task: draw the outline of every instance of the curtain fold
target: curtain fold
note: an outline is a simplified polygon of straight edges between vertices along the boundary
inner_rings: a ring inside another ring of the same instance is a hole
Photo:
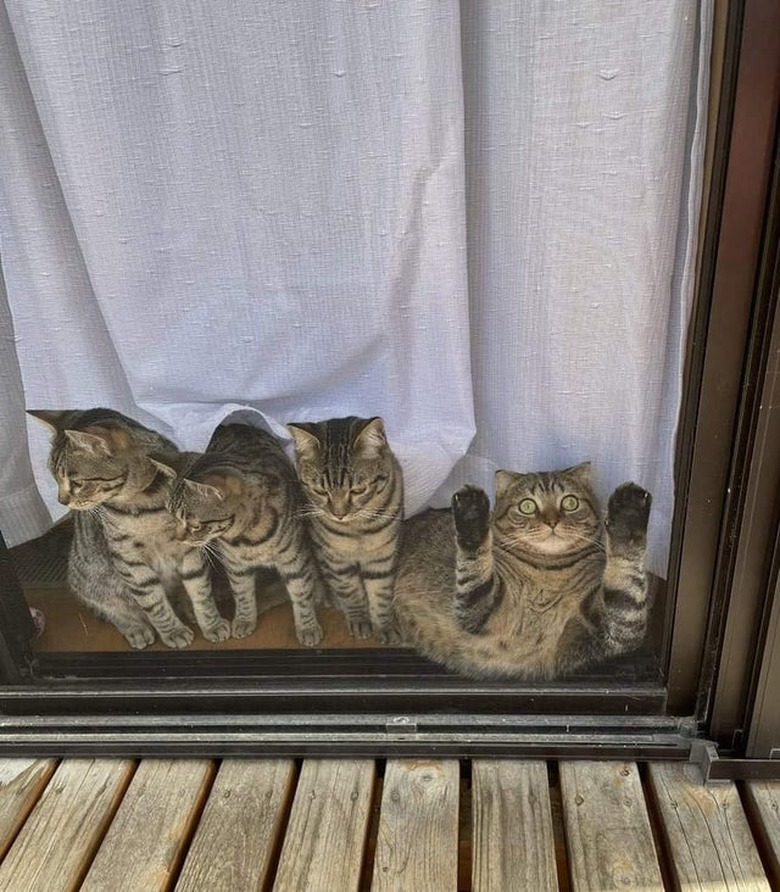
[[[11,543],[27,539],[60,513],[45,466],[47,433],[22,419],[20,380],[28,408],[109,405],[155,427],[185,448],[200,449],[223,417],[252,415],[281,435],[284,423],[349,414],[381,414],[405,471],[408,511],[444,503],[466,478],[491,489],[494,469],[541,469],[592,460],[601,493],[631,477],[653,491],[652,567],[664,571],[673,503],[673,454],[686,326],[690,308],[706,97],[711,9],[688,0],[660,4],[515,2],[236,2],[226,6],[178,0],[163,4],[6,0],[0,12],[0,137],[0,252],[15,338],[0,341],[4,364],[18,363],[16,395],[0,397],[5,452],[31,456],[0,477],[0,507],[9,496],[27,503],[33,521],[21,525],[9,511],[0,515],[0,526]]]

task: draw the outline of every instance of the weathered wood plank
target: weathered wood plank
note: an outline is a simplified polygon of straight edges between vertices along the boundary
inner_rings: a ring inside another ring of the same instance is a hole
[[[414,890],[434,889],[440,892],[457,889],[458,847],[459,771],[458,761],[410,760],[389,760],[386,766],[372,882],[372,892],[403,889]]]
[[[135,767],[130,760],[102,759],[67,759],[60,764],[20,831],[0,867],[0,889],[32,892],[57,892],[76,889],[84,875],[114,813]]]
[[[780,781],[750,781],[745,784],[746,805],[755,837],[759,840],[765,857],[764,862],[767,868],[773,887],[780,888]]]
[[[222,761],[176,887],[177,892],[199,892],[203,890],[252,890],[265,888],[293,785],[295,769],[293,762],[288,760],[250,760],[235,759]]]
[[[44,760],[17,758],[0,759],[0,860],[4,857],[17,833],[32,809],[56,768],[56,761],[52,759]]]
[[[145,759],[139,766],[81,888],[83,892],[103,892],[120,889],[124,892],[152,892],[168,888],[177,869],[184,846],[188,839],[214,774],[214,763],[201,759]]]
[[[602,890],[632,888],[663,891],[664,887],[641,783],[636,765],[630,762],[561,762],[560,771],[568,856],[573,890]]]
[[[766,892],[770,888],[735,785],[729,782],[704,785],[697,767],[692,765],[673,763],[653,763],[649,767],[650,788],[659,814],[662,833],[670,855],[670,869],[677,889],[684,890],[739,890],[743,892]]]
[[[347,892],[358,889],[373,791],[375,769],[373,760],[306,760],[302,766],[280,857],[274,888],[280,892],[304,889],[308,892]]]
[[[508,889],[532,892],[557,892],[558,886],[550,797],[546,762],[539,761],[474,760],[472,764],[472,803],[473,825],[472,885],[474,892],[501,892]]]

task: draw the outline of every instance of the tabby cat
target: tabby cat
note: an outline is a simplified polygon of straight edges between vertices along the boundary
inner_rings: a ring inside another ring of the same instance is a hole
[[[255,585],[257,570],[262,567],[277,569],[292,603],[297,638],[303,645],[315,646],[322,640],[322,630],[317,619],[315,605],[321,593],[321,581],[308,536],[307,525],[301,516],[302,496],[294,469],[277,440],[268,432],[243,424],[227,424],[216,429],[205,453],[191,457],[183,467],[162,469],[175,476],[178,472],[168,505],[181,527],[184,540],[197,547],[215,548],[229,578],[236,606],[232,629],[233,637],[245,637],[254,631],[257,621]]]
[[[497,471],[495,508],[491,519],[489,499],[482,489],[466,486],[453,496],[451,511],[428,511],[409,520],[405,526],[395,597],[396,613],[405,639],[424,655],[456,671],[475,678],[506,676],[545,679],[563,676],[639,647],[645,635],[651,601],[645,569],[646,535],[651,495],[632,482],[623,484],[611,495],[604,525],[591,485],[589,464],[560,471],[525,474]]]
[[[323,574],[347,622],[349,633],[355,638],[366,638],[373,632],[382,643],[393,644],[400,640],[395,622],[392,601],[397,554],[403,517],[403,489],[401,469],[388,444],[382,419],[377,417],[367,419],[351,416],[317,423],[298,423],[287,425],[295,444],[298,475],[309,502],[308,513],[312,537]]]
[[[48,465],[58,484],[58,501],[75,511],[75,530],[69,557],[68,582],[77,597],[99,617],[114,624],[133,648],[142,648],[154,642],[156,632],[167,647],[180,648],[189,645],[194,637],[192,630],[181,621],[172,608],[168,596],[183,582],[204,637],[216,642],[229,638],[230,624],[220,616],[212,596],[210,574],[199,550],[176,539],[176,525],[165,508],[171,488],[169,478],[161,473],[149,456],[153,453],[176,453],[175,446],[162,436],[114,410],[96,408],[90,410],[30,411],[54,432]]]

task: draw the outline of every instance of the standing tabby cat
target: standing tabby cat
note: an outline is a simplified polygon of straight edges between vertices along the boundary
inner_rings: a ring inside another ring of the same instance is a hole
[[[429,511],[410,520],[406,526],[396,588],[396,613],[405,639],[424,655],[471,677],[517,676],[548,679],[573,672],[637,648],[645,636],[650,603],[645,567],[646,533],[651,496],[632,482],[620,486],[609,499],[605,532],[590,481],[589,464],[561,471],[529,475],[498,471],[495,509],[491,520],[488,496],[476,487],[465,487],[453,496],[452,511]]]
[[[150,453],[177,451],[165,437],[110,409],[56,411],[30,411],[54,431],[48,467],[57,481],[59,501],[76,512],[68,569],[68,583],[79,599],[101,618],[113,623],[135,649],[152,644],[155,630],[168,647],[182,648],[193,642],[193,632],[174,613],[167,596],[182,582],[204,636],[213,642],[229,638],[230,624],[220,616],[212,597],[210,577],[200,551],[176,539],[176,524],[165,509],[171,483],[150,458]]]
[[[310,504],[308,512],[316,552],[324,575],[346,619],[350,635],[359,638],[368,637],[372,631],[381,642],[391,644],[399,640],[394,618],[392,599],[398,548],[403,516],[403,490],[401,469],[388,444],[382,419],[377,417],[366,419],[351,416],[317,423],[299,423],[287,425],[295,441],[298,474]]]
[[[179,471],[169,502],[169,509],[183,528],[185,540],[199,548],[212,541],[226,570],[236,602],[232,631],[235,637],[245,637],[254,631],[257,621],[255,586],[256,572],[261,566],[276,569],[285,585],[292,604],[297,637],[302,644],[315,647],[322,639],[322,630],[317,620],[315,606],[321,583],[304,521],[301,516],[302,497],[294,469],[277,440],[269,433],[244,424],[227,424],[216,429],[205,453],[191,457]],[[169,473],[176,475],[172,468],[164,468]]]

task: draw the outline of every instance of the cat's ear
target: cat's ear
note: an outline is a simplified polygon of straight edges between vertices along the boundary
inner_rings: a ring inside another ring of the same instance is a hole
[[[111,453],[107,439],[101,436],[83,431],[65,429],[64,433],[69,442],[79,449],[96,456],[109,456]]]
[[[184,477],[184,486],[192,493],[204,499],[216,499],[221,501],[230,496],[239,496],[243,493],[245,486],[244,478],[240,471],[233,470],[228,471],[214,471],[209,473],[201,480],[197,481]]]
[[[157,471],[163,474],[170,479],[175,479],[177,476],[177,470],[163,460],[159,460],[150,456],[148,459],[149,461]]]
[[[158,471],[173,479],[180,475],[184,474],[198,456],[198,453],[184,452],[171,452],[167,451],[154,453],[147,456],[148,460],[153,464]]]
[[[193,495],[206,500],[216,499],[219,501],[223,501],[225,497],[224,493],[218,488],[214,486],[200,482],[190,480],[185,478],[183,482],[186,489]]]
[[[592,485],[591,462],[587,461],[561,471],[561,475],[566,477],[585,489],[589,489]]]
[[[367,458],[372,458],[378,456],[388,445],[383,421],[381,417],[374,417],[367,420],[359,434],[354,438],[354,447],[359,454]]]
[[[31,410],[27,409],[27,414],[39,420],[54,434],[58,433],[66,427],[73,413],[71,410]]]
[[[201,482],[202,485],[218,490],[223,497],[232,496],[241,496],[245,488],[245,479],[243,474],[239,470],[232,469],[228,471],[220,471],[212,472],[205,476]]]
[[[127,450],[133,443],[133,437],[130,431],[120,425],[111,424],[110,426],[95,425],[87,427],[84,432],[88,434],[96,436],[104,441],[108,454],[113,455]]]
[[[514,472],[499,469],[495,473],[494,478],[496,499],[501,499],[518,480],[522,476]]]
[[[313,423],[289,423],[287,429],[293,438],[297,455],[299,459],[313,459],[318,456],[320,449],[320,441],[317,433],[318,425]]]

